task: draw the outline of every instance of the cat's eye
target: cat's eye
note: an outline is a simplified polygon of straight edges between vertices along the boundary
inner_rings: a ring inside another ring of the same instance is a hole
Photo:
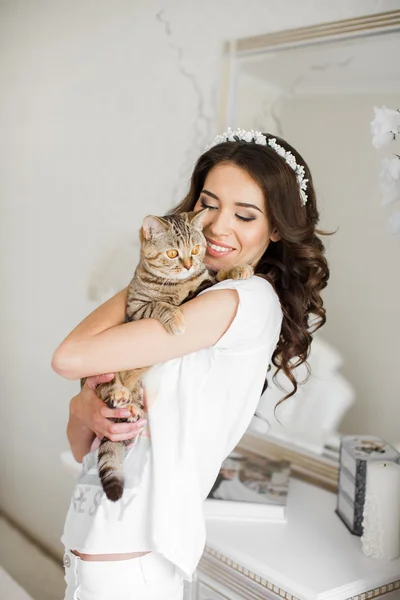
[[[179,253],[178,252],[177,250],[173,249],[166,251],[167,256],[172,259],[177,257]]]
[[[200,246],[199,245],[195,245],[197,246],[193,247],[192,251],[192,255],[196,255],[199,254],[200,250]]]

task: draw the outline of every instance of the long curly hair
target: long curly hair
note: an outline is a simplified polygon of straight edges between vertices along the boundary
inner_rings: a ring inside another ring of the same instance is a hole
[[[276,381],[277,374],[281,369],[293,385],[293,390],[280,400],[279,404],[297,392],[298,384],[292,370],[304,363],[308,373],[306,381],[311,371],[307,361],[314,332],[326,323],[326,313],[320,293],[326,286],[329,278],[329,267],[324,255],[325,249],[319,235],[332,235],[316,228],[319,218],[315,192],[309,168],[299,153],[283,139],[265,132],[265,138],[275,138],[279,144],[294,155],[298,165],[303,165],[307,182],[306,192],[308,199],[305,207],[300,200],[300,192],[295,173],[280,155],[268,146],[245,141],[223,142],[213,147],[201,155],[194,168],[188,194],[178,206],[171,210],[170,214],[192,211],[199,197],[209,171],[219,163],[229,163],[244,169],[261,188],[271,231],[276,229],[280,236],[280,241],[270,243],[255,268],[256,274],[264,277],[271,283],[279,297],[283,314],[283,320],[279,339],[271,360],[276,369],[273,380],[282,391],[286,391]]]

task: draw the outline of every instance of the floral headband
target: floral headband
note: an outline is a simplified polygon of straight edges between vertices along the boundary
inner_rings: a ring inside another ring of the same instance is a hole
[[[248,131],[241,129],[234,130],[228,128],[227,132],[216,136],[212,142],[205,148],[208,150],[218,144],[229,141],[233,142],[238,141],[252,142],[263,146],[267,145],[279,154],[295,173],[300,190],[301,204],[306,205],[308,198],[306,193],[308,179],[305,178],[305,171],[304,166],[298,165],[294,156],[290,151],[287,151],[277,143],[275,138],[268,138],[263,134],[261,132],[252,130]]]

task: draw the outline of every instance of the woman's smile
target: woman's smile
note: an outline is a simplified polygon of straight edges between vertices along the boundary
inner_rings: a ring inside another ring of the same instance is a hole
[[[218,257],[232,253],[235,249],[221,242],[217,242],[217,241],[207,238],[207,254],[216,257]]]

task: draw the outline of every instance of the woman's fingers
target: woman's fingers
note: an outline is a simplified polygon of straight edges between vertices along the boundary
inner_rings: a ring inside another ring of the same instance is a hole
[[[101,383],[109,382],[110,381],[114,378],[115,374],[113,373],[107,373],[105,374],[104,374],[93,376],[86,378],[85,384],[88,388],[93,390]]]
[[[107,426],[101,434],[106,437],[112,441],[119,441],[126,440],[130,439],[134,437],[144,429],[145,422],[136,424],[128,423],[107,423]]]
[[[125,408],[109,408],[106,404],[102,402],[103,405],[101,406],[99,411],[102,417],[109,418],[127,418],[132,416],[130,410]]]
[[[110,434],[110,436],[106,436],[109,440],[114,442],[119,441],[123,441],[132,439],[142,432],[142,428],[141,430],[137,431],[134,432],[129,435],[127,434]]]
[[[99,416],[96,420],[96,430],[101,431],[102,435],[108,437],[110,440],[112,435],[122,435],[126,437],[123,439],[128,439],[137,433],[137,431],[143,429],[147,422],[143,418],[133,423],[131,422],[117,423],[111,420]]]
[[[131,433],[143,428],[146,425],[143,419],[141,423],[121,423],[107,422],[107,426],[105,429],[106,432],[112,434],[120,434]]]

